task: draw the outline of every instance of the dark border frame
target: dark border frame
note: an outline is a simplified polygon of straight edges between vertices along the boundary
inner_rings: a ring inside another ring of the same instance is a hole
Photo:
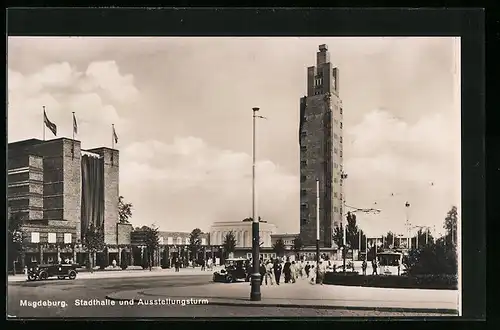
[[[9,8],[7,12],[7,35],[12,36],[232,36],[461,36],[462,131],[462,279],[463,319],[486,319],[486,247],[485,178],[485,131],[485,14],[483,9],[357,9],[251,8],[246,9],[240,8],[142,9],[123,8],[119,9],[63,8]]]

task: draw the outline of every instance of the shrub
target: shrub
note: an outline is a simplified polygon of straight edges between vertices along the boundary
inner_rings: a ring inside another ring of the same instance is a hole
[[[443,240],[441,240],[435,243],[430,244],[422,248],[410,251],[409,255],[404,258],[403,262],[409,275],[437,275],[444,274],[453,275],[458,273],[458,265],[456,249],[452,246],[446,246]]]
[[[354,274],[348,274],[352,276],[343,275],[343,273],[327,273],[324,280],[325,284],[353,286],[378,287],[387,288],[408,288],[431,289],[441,289],[454,290],[458,288],[458,281],[456,275],[427,275],[409,276],[383,275],[365,276]]]

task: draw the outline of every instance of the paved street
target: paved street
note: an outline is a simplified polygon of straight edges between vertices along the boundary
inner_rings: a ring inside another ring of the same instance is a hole
[[[254,317],[274,316],[303,317],[326,316],[353,316],[362,317],[377,316],[381,317],[388,316],[393,317],[438,316],[451,315],[440,313],[419,313],[395,311],[382,311],[344,308],[340,306],[334,309],[320,308],[299,308],[231,305],[221,306],[211,303],[211,297],[208,305],[200,305],[202,297],[192,294],[197,292],[220,292],[220,296],[224,296],[231,292],[241,295],[240,301],[245,302],[250,290],[248,283],[225,284],[211,283],[211,271],[204,274],[186,271],[183,276],[174,275],[164,272],[165,276],[158,276],[162,272],[137,271],[129,273],[139,274],[123,277],[110,277],[106,274],[91,275],[96,276],[101,275],[105,278],[86,278],[82,276],[73,281],[67,280],[52,280],[41,282],[25,282],[9,280],[8,291],[8,315],[20,318],[27,317],[119,317],[126,318],[149,317]],[[178,299],[189,300],[188,304],[184,305],[170,303],[162,305],[124,305],[118,301],[107,300],[106,296],[118,293],[131,291],[164,296],[166,292],[172,292],[171,298],[174,303]],[[31,303],[40,300],[60,305],[64,302],[65,307],[51,307],[41,306],[33,307]],[[288,293],[299,289],[300,284],[290,291],[292,285],[283,286]],[[263,295],[269,296],[271,290],[278,290],[263,287]],[[318,290],[326,289],[330,286],[317,286]],[[106,305],[100,306],[94,300],[98,300]],[[350,290],[348,287],[341,290]],[[94,306],[84,306],[90,304]]]

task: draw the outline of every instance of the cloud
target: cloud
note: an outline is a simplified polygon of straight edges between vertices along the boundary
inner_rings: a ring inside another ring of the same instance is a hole
[[[123,150],[120,157],[120,192],[127,199],[134,203],[134,210],[133,222],[137,225],[155,223],[166,230],[190,230],[194,228],[186,228],[186,223],[193,223],[192,219],[199,219],[195,224],[206,231],[214,221],[241,220],[251,215],[251,158],[248,154],[221,149],[208,145],[201,139],[194,137],[176,137],[170,145],[155,140],[133,143]],[[282,231],[293,231],[297,217],[299,184],[297,176],[288,173],[267,159],[257,162],[256,171],[258,215],[275,223]]]
[[[66,62],[52,63],[33,73],[25,74],[8,69],[8,98],[9,142],[31,138],[42,138],[42,127],[42,106],[45,106],[49,119],[58,125],[58,137],[72,137],[72,116],[71,112],[75,112],[79,126],[79,134],[77,138],[82,141],[84,149],[109,144],[111,139],[110,127],[113,122],[116,126],[118,131],[122,133],[128,128],[129,122],[119,115],[118,107],[123,107],[123,102],[133,102],[139,97],[139,93],[134,84],[132,75],[120,75],[116,62],[91,62],[85,72],[81,72]],[[47,130],[47,138],[51,138],[51,133]]]
[[[412,125],[392,116],[388,111],[376,110],[366,114],[361,122],[347,130],[344,149],[346,160],[344,168],[348,176],[346,183],[346,199],[351,206],[362,208],[372,208],[381,209],[381,213],[376,216],[358,214],[362,227],[373,235],[380,235],[390,230],[403,232],[407,216],[413,225],[437,226],[440,230],[443,219],[450,207],[460,201],[461,177],[460,140],[460,125],[439,114],[424,116]],[[403,206],[407,200],[412,206],[408,210]]]

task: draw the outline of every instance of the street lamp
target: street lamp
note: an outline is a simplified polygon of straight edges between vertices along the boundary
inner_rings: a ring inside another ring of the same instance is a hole
[[[261,282],[261,278],[259,266],[259,247],[260,243],[259,232],[259,220],[256,214],[255,191],[256,191],[255,176],[256,160],[256,117],[263,118],[263,117],[257,115],[259,108],[257,107],[252,108],[253,112],[252,133],[252,221],[252,248],[253,270],[251,277],[251,288],[250,301],[261,301],[261,295],[260,288]]]
[[[411,250],[411,232],[409,220],[409,211],[410,203],[408,202],[405,203],[406,213],[406,223],[408,234],[407,242],[407,246],[408,250]]]

